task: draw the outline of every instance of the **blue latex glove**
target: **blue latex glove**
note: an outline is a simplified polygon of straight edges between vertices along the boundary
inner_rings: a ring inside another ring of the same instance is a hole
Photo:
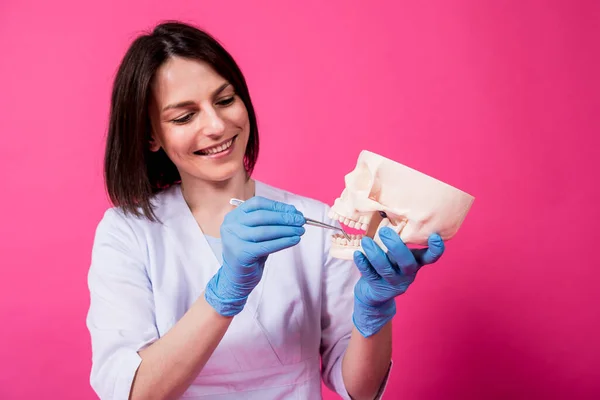
[[[354,291],[355,299],[354,303],[353,322],[357,329],[364,337],[368,337],[378,332],[396,313],[395,297],[404,293],[415,278],[418,271],[422,266],[436,262],[442,255],[445,247],[442,238],[435,233],[428,238],[428,247],[420,249],[409,249],[392,229],[384,227],[379,230],[379,236],[388,250],[387,254],[369,237],[363,237],[361,244],[365,254],[359,251],[354,252],[354,261],[361,273],[361,277],[355,286]]]
[[[226,215],[220,229],[223,251],[223,265],[208,283],[205,293],[206,301],[220,314],[226,316],[233,316],[242,311],[249,295],[259,282],[262,276],[264,265],[268,255],[296,245],[305,231],[303,225],[305,221],[304,217],[294,206],[257,196],[246,201]]]

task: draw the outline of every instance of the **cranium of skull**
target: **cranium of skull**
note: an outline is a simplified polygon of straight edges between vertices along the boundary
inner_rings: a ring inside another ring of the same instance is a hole
[[[441,181],[375,153],[364,150],[359,155],[355,169],[345,176],[345,186],[340,197],[335,200],[328,216],[351,228],[362,230],[387,252],[387,249],[377,234],[380,228],[388,226],[398,233],[404,243],[422,246],[426,246],[428,238],[432,233],[437,233],[446,241],[454,237],[471,207],[474,197]],[[363,235],[351,235],[351,242],[339,233],[332,236],[332,244],[330,252],[332,257],[351,260],[356,249],[362,251],[360,243]]]

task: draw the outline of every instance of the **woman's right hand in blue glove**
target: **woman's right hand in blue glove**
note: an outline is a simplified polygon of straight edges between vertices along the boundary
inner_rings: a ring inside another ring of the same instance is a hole
[[[305,222],[304,216],[294,206],[264,198],[259,196],[254,196],[226,215],[220,230],[223,249],[223,264],[219,270],[208,283],[205,294],[206,301],[220,314],[226,316],[233,316],[239,313],[245,305],[249,295],[259,282],[262,276],[264,265],[268,255],[296,245],[305,231],[303,226]]]

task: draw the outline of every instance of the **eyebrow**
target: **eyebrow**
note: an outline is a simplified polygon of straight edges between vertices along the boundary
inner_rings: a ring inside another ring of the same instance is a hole
[[[184,101],[168,105],[163,108],[162,111],[163,112],[171,109],[188,107],[195,104],[195,102],[190,100],[186,101]],[[223,83],[213,94],[213,96],[217,96],[229,86],[232,85],[229,83]]]

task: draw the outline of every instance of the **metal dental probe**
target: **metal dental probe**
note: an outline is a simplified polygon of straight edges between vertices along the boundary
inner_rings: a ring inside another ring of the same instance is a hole
[[[349,235],[341,228],[336,226],[327,224],[313,219],[307,218],[305,216],[306,224],[327,229],[338,230],[336,231],[341,231],[345,238],[349,241],[351,241],[351,239]],[[237,207],[237,206],[241,205],[245,201],[238,199],[233,198],[228,202],[232,205]]]

